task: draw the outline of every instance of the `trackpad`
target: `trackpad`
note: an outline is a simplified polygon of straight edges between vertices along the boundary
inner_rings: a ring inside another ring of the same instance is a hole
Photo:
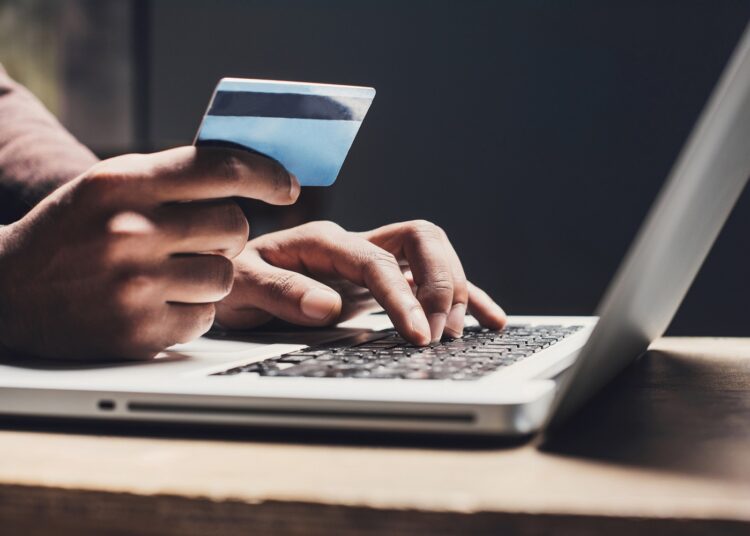
[[[213,330],[202,337],[191,342],[170,347],[167,351],[189,354],[218,353],[216,354],[243,352],[274,344],[310,346],[348,337],[362,333],[362,329],[349,328],[317,329],[302,330],[297,327],[293,330],[287,330],[252,332],[227,331]]]

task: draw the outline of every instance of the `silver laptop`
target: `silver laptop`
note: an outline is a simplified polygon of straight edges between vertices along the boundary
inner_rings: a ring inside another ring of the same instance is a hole
[[[7,360],[0,364],[0,414],[24,416],[220,424],[247,426],[300,427],[478,434],[520,435],[558,426],[664,333],[750,175],[750,30],[746,30],[673,170],[603,299],[598,317],[512,317],[503,331],[482,330],[469,318],[465,337],[424,348],[413,347],[397,336],[385,315],[372,315],[350,321],[336,329],[298,331],[281,334],[213,332],[193,342],[171,348],[150,362],[89,364],[34,361],[27,359]]]

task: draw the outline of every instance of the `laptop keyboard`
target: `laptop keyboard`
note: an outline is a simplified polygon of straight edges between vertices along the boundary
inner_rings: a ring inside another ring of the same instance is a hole
[[[467,327],[462,338],[446,338],[427,347],[417,347],[405,341],[394,330],[364,333],[354,337],[308,348],[212,374],[218,376],[245,374],[256,374],[266,377],[367,378],[372,379],[476,380],[501,368],[517,363],[578,331],[583,326],[541,325],[517,325],[507,325],[503,330],[495,331],[479,327]]]

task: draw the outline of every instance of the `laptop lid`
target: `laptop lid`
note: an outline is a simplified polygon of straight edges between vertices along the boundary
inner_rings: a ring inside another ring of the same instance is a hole
[[[646,351],[649,344],[666,330],[750,176],[750,25],[748,25],[669,176],[598,308],[600,319],[576,362],[561,381],[548,424],[551,429],[560,424],[631,362]]]

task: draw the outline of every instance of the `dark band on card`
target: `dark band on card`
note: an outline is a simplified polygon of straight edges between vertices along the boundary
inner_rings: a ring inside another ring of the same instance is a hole
[[[208,115],[219,116],[241,116],[330,120],[363,121],[372,99],[347,96],[331,96],[282,93],[249,92],[231,91],[218,91],[215,96],[211,105]]]

